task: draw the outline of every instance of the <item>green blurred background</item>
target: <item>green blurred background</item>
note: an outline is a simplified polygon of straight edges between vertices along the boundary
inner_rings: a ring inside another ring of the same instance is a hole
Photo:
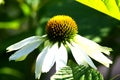
[[[96,42],[104,46],[106,46],[110,47],[114,50],[111,54],[111,58],[114,62],[114,64],[108,69],[104,67],[100,64],[94,61],[95,63],[98,67],[102,74],[104,74],[105,80],[108,80],[113,77],[119,74],[120,74],[120,70],[118,68],[114,69],[112,69],[116,66],[118,67],[117,62],[119,62],[120,63],[118,58],[120,54],[120,21],[119,21],[93,9],[79,3],[73,0],[5,0],[3,1],[5,2],[0,4],[0,80],[35,80],[34,75],[34,66],[36,58],[40,51],[40,49],[37,49],[30,54],[24,61],[17,62],[8,60],[9,56],[15,52],[6,53],[6,48],[10,45],[30,36],[35,35],[41,35],[45,34],[45,26],[48,20],[52,17],[56,15],[68,15],[72,17],[76,22],[78,26],[79,30],[79,34]],[[44,77],[46,74],[41,75]],[[117,72],[114,71],[118,70],[117,71]]]

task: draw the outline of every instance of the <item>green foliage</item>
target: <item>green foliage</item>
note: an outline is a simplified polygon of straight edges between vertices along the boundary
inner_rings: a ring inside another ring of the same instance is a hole
[[[67,66],[63,68],[59,71],[54,74],[51,78],[51,80],[73,80],[73,78],[72,69],[68,66]]]
[[[75,0],[90,7],[102,12],[117,19],[120,20],[120,10],[119,12],[120,8],[120,0]]]
[[[73,69],[74,80],[103,80],[103,76],[96,70],[89,67],[86,67],[82,65],[80,66],[78,66],[74,68]]]
[[[82,65],[78,66],[78,65],[73,67],[69,67],[69,66],[63,68],[59,71],[55,73],[56,74],[52,76],[51,80],[103,80],[103,76],[96,70],[89,67],[87,67]]]
[[[0,5],[3,4],[4,4],[4,0],[0,0]]]
[[[18,29],[20,25],[20,21],[16,20],[14,21],[4,22],[0,22],[0,28],[7,29]]]
[[[0,74],[3,76],[7,76],[6,80],[8,77],[10,78],[9,79],[10,80],[14,80],[18,79],[16,80],[21,80],[23,76],[24,75],[20,72],[14,69],[7,67],[2,68],[0,70]],[[1,80],[2,78],[3,77],[0,78]],[[12,76],[10,77],[9,76]]]

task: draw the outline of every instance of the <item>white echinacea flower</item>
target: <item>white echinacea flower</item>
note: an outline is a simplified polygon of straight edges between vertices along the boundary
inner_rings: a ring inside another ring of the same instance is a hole
[[[40,78],[41,74],[41,73],[48,72],[54,64],[55,62],[56,64],[56,70],[60,70],[61,68],[66,66],[67,64],[68,57],[67,50],[66,48],[69,47],[71,51],[73,56],[78,64],[80,65],[84,65],[88,66],[89,64],[92,68],[96,69],[96,67],[92,61],[91,58],[92,58],[97,61],[104,65],[104,66],[109,67],[110,63],[111,65],[112,63],[113,62],[104,55],[102,54],[104,53],[108,55],[110,54],[111,48],[103,47],[96,43],[92,41],[77,34],[78,33],[78,29],[76,23],[71,17],[64,15],[57,15],[59,16],[55,16],[49,20],[46,26],[46,33],[48,34],[41,36],[43,37],[37,36],[33,36],[25,39],[17,43],[12,45],[7,48],[8,52],[16,50],[19,50],[17,51],[9,57],[9,60],[13,60],[18,61],[24,60],[30,52],[31,52],[35,49],[40,46],[40,44],[44,43],[45,45],[43,49],[38,56],[36,60],[35,72],[35,76],[38,80]]]

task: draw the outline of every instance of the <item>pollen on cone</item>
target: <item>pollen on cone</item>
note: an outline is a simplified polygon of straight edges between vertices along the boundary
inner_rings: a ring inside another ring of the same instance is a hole
[[[48,21],[46,28],[46,32],[48,36],[49,39],[54,42],[61,42],[66,41],[72,38],[78,31],[77,25],[75,21],[70,17],[65,15],[57,15],[59,16],[55,16]]]

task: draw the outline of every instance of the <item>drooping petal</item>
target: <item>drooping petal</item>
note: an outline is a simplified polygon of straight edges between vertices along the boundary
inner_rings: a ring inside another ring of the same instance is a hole
[[[76,35],[74,38],[75,42],[76,42],[81,46],[84,48],[86,48],[88,51],[93,52],[99,52],[97,51],[102,52],[108,55],[111,53],[109,52],[113,50],[112,49],[107,47],[103,47],[98,44],[97,43],[93,41],[83,37],[79,35]]]
[[[95,69],[97,69],[93,62],[92,61],[89,57],[85,52],[85,51],[81,49],[81,47],[77,44],[73,42],[70,43],[73,45],[68,44],[70,48],[75,59],[78,64],[86,65],[87,67],[87,63],[88,64]]]
[[[35,41],[37,42],[34,42],[30,44],[28,44],[20,49],[20,50],[17,51],[9,57],[9,60],[13,60],[20,61],[25,59],[28,54],[38,47],[41,43],[40,41]]]
[[[12,51],[17,50],[28,44],[39,40],[40,41],[41,41],[40,36],[33,36],[28,38],[27,38],[21,41],[14,44],[10,46],[6,49],[8,53],[9,52]]]
[[[57,53],[56,54],[56,71],[57,71],[66,66],[68,57],[67,55],[67,51],[64,45],[62,43],[60,47],[61,48],[59,48]]]
[[[87,67],[87,64],[83,57],[81,55],[78,50],[79,49],[75,47],[68,43],[67,43],[73,55],[73,56],[78,64],[86,65]]]
[[[112,64],[112,61],[102,54],[103,53],[97,52],[99,53],[90,54],[89,56],[102,64],[107,67],[109,67],[109,64]]]
[[[112,51],[112,48],[104,47],[101,46],[100,51],[108,55],[110,55],[110,51]]]
[[[48,72],[54,64],[55,62],[55,55],[57,54],[58,50],[58,44],[56,42],[48,51],[44,59],[44,61],[42,67],[42,72]]]
[[[113,50],[111,48],[103,47],[92,41],[86,38],[82,37],[79,35],[77,35],[74,40],[75,40],[76,44],[77,42],[81,48],[92,58],[99,62],[107,67],[109,67],[109,64],[112,64],[112,61],[110,60],[100,52],[103,52],[108,55],[109,55],[111,50]]]
[[[42,70],[42,67],[44,59],[48,50],[48,45],[47,48],[46,46],[38,56],[36,60],[35,73],[35,77],[36,79],[40,79],[41,74]]]

